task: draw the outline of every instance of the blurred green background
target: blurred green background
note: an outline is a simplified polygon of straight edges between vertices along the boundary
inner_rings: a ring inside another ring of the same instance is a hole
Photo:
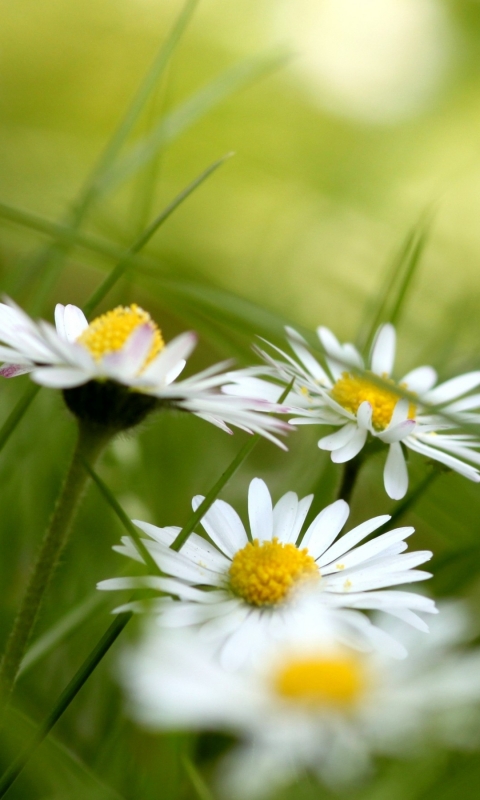
[[[105,190],[81,221],[81,232],[119,251],[130,245],[150,221],[198,174],[226,152],[236,153],[174,212],[144,251],[144,260],[117,285],[101,307],[137,300],[154,315],[167,339],[189,326],[202,336],[191,369],[234,355],[240,364],[252,363],[251,345],[257,333],[281,344],[284,321],[312,331],[319,323],[332,327],[340,338],[354,339],[404,237],[427,208],[434,214],[428,240],[399,322],[398,375],[419,362],[434,363],[442,377],[479,366],[480,212],[480,2],[471,0],[202,0],[113,166],[112,170],[164,120],[176,121],[149,163]],[[82,304],[116,262],[89,248],[62,248],[27,225],[12,225],[10,206],[69,226],[75,215],[75,200],[182,8],[179,0],[18,0],[1,5],[0,52],[0,268],[3,289],[32,313],[51,319],[55,302]],[[181,767],[181,754],[197,747],[208,778],[215,751],[227,744],[211,737],[196,743],[187,735],[155,736],[138,731],[123,715],[112,650],[10,793],[11,798],[168,800],[196,797]],[[6,766],[109,623],[111,600],[103,597],[87,618],[96,581],[119,573],[124,563],[111,549],[123,532],[95,488],[90,488],[37,629],[37,638],[74,612],[86,619],[26,671],[19,684],[10,726],[2,732],[2,766]],[[206,492],[245,440],[243,433],[230,437],[194,417],[164,413],[132,437],[118,440],[104,456],[100,472],[129,514],[163,525],[186,522],[191,495]],[[59,394],[43,390],[0,456],[1,635],[6,636],[68,461],[76,431]],[[418,529],[416,547],[431,547],[436,555],[431,592],[467,595],[473,608],[480,608],[479,489],[453,474],[443,474],[408,515]],[[303,428],[290,438],[288,455],[263,441],[223,495],[245,512],[247,482],[257,473],[266,479],[276,496],[291,488],[301,494],[317,490],[316,509],[333,499],[339,473],[316,448],[317,431]],[[480,767],[477,754],[427,753],[414,763],[379,765],[378,778],[349,796],[382,800],[477,798]],[[367,465],[354,498],[352,523],[391,508],[380,483],[381,457]],[[1,383],[0,425],[25,390],[29,378]],[[284,794],[293,800],[321,797],[326,792],[308,778]],[[425,475],[425,464],[412,458],[412,484]],[[248,64],[252,78],[232,91]],[[189,99],[199,93],[196,114]]]

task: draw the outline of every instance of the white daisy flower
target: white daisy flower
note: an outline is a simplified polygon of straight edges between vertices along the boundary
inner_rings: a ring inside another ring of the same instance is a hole
[[[412,527],[397,528],[362,544],[369,535],[389,521],[389,515],[378,516],[361,524],[337,539],[349,516],[349,505],[341,499],[322,510],[302,535],[302,528],[314,495],[299,500],[295,493],[287,492],[274,507],[265,482],[257,478],[251,482],[248,495],[249,533],[232,505],[217,499],[201,521],[209,541],[193,533],[179,552],[171,551],[170,546],[180,531],[178,527],[159,528],[149,523],[133,521],[147,537],[143,541],[165,577],[114,578],[100,583],[98,589],[115,590],[148,586],[178,598],[177,603],[165,597],[156,600],[152,607],[159,615],[159,624],[166,626],[201,626],[202,635],[215,641],[223,664],[233,669],[253,656],[265,638],[279,636],[292,617],[298,616],[301,589],[313,595],[318,615],[334,619],[341,639],[356,647],[381,647],[397,658],[406,656],[405,649],[372,625],[366,616],[352,609],[376,609],[392,614],[423,630],[429,630],[417,612],[436,613],[432,599],[414,593],[387,588],[430,578],[430,573],[414,569],[432,557],[430,550],[403,554],[407,547],[405,539],[415,531]],[[131,558],[142,561],[131,539],[125,536],[115,550]],[[145,611],[145,604],[134,603],[121,607]],[[197,509],[204,497],[193,498],[193,509]]]
[[[437,373],[430,365],[417,367],[396,381],[391,378],[396,351],[396,333],[392,324],[384,324],[378,329],[367,365],[353,344],[341,345],[331,331],[323,327],[317,329],[319,339],[326,356],[326,369],[313,357],[305,340],[293,329],[287,328],[288,340],[295,358],[275,347],[282,359],[274,358],[264,351],[259,351],[270,366],[254,368],[223,390],[230,394],[245,392],[266,400],[278,391],[278,386],[256,377],[263,373],[288,383],[295,377],[295,386],[285,402],[297,408],[300,417],[291,420],[292,424],[317,424],[338,427],[337,431],[320,439],[318,444],[321,449],[330,451],[333,463],[345,463],[359,454],[370,436],[389,447],[384,472],[384,484],[388,496],[397,500],[404,496],[408,487],[408,475],[403,446],[443,464],[474,482],[479,482],[480,453],[480,437],[460,432],[462,423],[480,423],[480,393],[468,394],[480,385],[480,370],[464,374],[436,386]],[[392,391],[370,380],[369,374],[382,379],[392,386]],[[394,391],[397,387],[412,394],[412,401],[402,398]],[[441,406],[441,411],[435,413],[425,406]]]
[[[151,624],[143,640],[123,656],[121,675],[128,696],[130,714],[140,723],[154,729],[220,729],[239,735],[242,741],[221,766],[223,797],[256,797],[266,795],[309,770],[335,789],[367,770],[374,755],[417,757],[428,745],[471,746],[475,729],[477,744],[480,703],[480,649],[468,650],[463,646],[470,634],[468,618],[460,605],[447,606],[433,622],[430,635],[424,638],[411,629],[392,629],[388,621],[387,629],[410,647],[411,655],[407,660],[393,662],[381,653],[363,653],[339,646],[328,625],[319,626],[316,608],[308,600],[302,616],[287,628],[281,640],[266,643],[257,660],[236,673],[223,670],[215,654],[193,631],[166,632]]]
[[[44,321],[36,322],[10,301],[0,305],[0,357],[4,362],[0,375],[7,378],[30,372],[34,381],[42,385],[63,390],[67,405],[79,417],[86,413],[94,423],[115,425],[117,416],[123,428],[138,422],[159,403],[189,411],[230,433],[229,424],[251,432],[257,432],[279,444],[274,435],[286,429],[285,423],[262,412],[285,411],[284,407],[256,398],[226,396],[218,390],[232,378],[224,372],[225,364],[218,364],[184,380],[177,380],[196,344],[196,334],[187,331],[166,344],[158,327],[149,314],[135,304],[128,307],[118,307],[96,318],[89,324],[83,312],[74,305],[57,305],[55,311],[55,327]]]

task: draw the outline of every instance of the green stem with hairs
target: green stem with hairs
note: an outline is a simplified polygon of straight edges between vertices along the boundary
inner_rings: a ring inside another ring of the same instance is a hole
[[[83,466],[83,459],[87,457],[90,462],[95,462],[108,441],[108,437],[105,433],[80,424],[78,437],[72,460],[49,525],[45,534],[37,559],[30,576],[27,587],[6,646],[0,666],[0,687],[3,703],[8,703],[24,655],[47,589],[68,537],[71,525],[83,494],[89,477]]]

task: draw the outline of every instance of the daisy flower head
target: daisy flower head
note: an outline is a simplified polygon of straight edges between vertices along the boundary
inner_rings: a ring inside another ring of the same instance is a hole
[[[466,649],[466,640],[471,637],[471,626],[462,605],[447,605],[433,621],[430,636],[424,637],[412,629],[398,627],[391,617],[382,621],[386,631],[400,638],[413,654],[407,660],[394,662],[380,652],[362,653],[340,645],[327,624],[319,625],[315,606],[308,603],[301,618],[286,628],[283,638],[266,642],[257,659],[235,673],[223,669],[213,650],[192,631],[163,631],[150,624],[141,643],[124,654],[120,672],[128,700],[130,714],[140,723],[154,729],[183,728],[224,730],[237,735],[241,741],[220,766],[222,796],[240,798],[263,797],[309,770],[335,790],[370,770],[374,756],[383,755],[415,758],[430,746],[471,747],[478,724],[480,711],[480,649]]]
[[[337,428],[334,433],[324,436],[318,442],[319,448],[331,452],[331,460],[336,463],[348,462],[359,454],[369,438],[388,448],[384,472],[384,485],[388,496],[397,501],[405,495],[408,487],[408,474],[403,447],[408,448],[442,464],[475,482],[479,482],[480,436],[462,432],[462,423],[479,423],[480,393],[470,394],[480,384],[480,370],[464,374],[437,385],[437,372],[430,366],[419,366],[397,380],[392,378],[396,348],[396,332],[392,324],[383,324],[377,330],[367,364],[353,344],[341,344],[329,329],[320,326],[317,331],[321,347],[325,354],[325,364],[321,365],[309,350],[308,343],[293,329],[287,328],[287,337],[293,356],[276,348],[275,358],[263,350],[259,350],[268,367],[254,368],[223,390],[230,394],[247,392],[258,397],[269,398],[278,390],[278,385],[259,378],[262,373],[287,384],[295,379],[294,387],[286,400],[289,406],[296,406],[298,416],[290,421],[294,425],[306,424],[325,425]],[[435,406],[442,406],[437,413]]]
[[[10,301],[0,304],[0,358],[4,361],[0,375],[8,379],[29,372],[34,381],[44,386],[63,390],[66,404],[78,418],[94,425],[115,430],[126,429],[142,421],[149,412],[158,407],[173,407],[190,412],[231,433],[230,425],[261,434],[279,444],[274,434],[283,432],[287,425],[264,412],[283,412],[285,408],[258,398],[232,397],[221,392],[220,388],[232,379],[223,371],[226,364],[217,364],[189,378],[178,380],[196,344],[196,334],[187,331],[166,344],[157,325],[148,313],[134,303],[127,307],[119,306],[101,315],[89,323],[81,310],[73,305],[57,305],[55,311],[55,327],[44,321],[36,322]]]
[[[100,583],[98,589],[111,590],[147,587],[175,596],[159,598],[147,607],[158,614],[159,624],[168,627],[199,626],[202,637],[215,642],[222,665],[234,670],[254,656],[265,639],[281,636],[284,626],[302,615],[303,596],[308,595],[316,606],[318,619],[327,618],[334,622],[338,637],[353,647],[385,649],[391,655],[402,658],[407,654],[402,646],[374,626],[362,611],[374,609],[392,614],[423,630],[428,628],[418,613],[436,613],[433,601],[419,594],[389,588],[429,578],[430,573],[415,569],[433,555],[428,550],[403,554],[407,547],[405,539],[415,531],[412,527],[397,528],[364,543],[369,535],[388,522],[388,515],[372,518],[338,538],[349,516],[349,505],[340,499],[320,512],[305,531],[304,524],[313,496],[299,499],[294,492],[288,492],[273,506],[269,491],[263,480],[256,478],[250,484],[248,496],[249,526],[247,530],[234,508],[222,500],[215,501],[201,522],[208,540],[193,533],[178,553],[169,548],[181,529],[176,527],[159,528],[149,523],[133,521],[145,536],[143,542],[165,577],[114,578]],[[125,536],[115,550],[133,559],[142,560],[130,538]],[[144,612],[145,604],[134,603],[122,607]],[[204,497],[193,498],[193,509],[197,509]]]

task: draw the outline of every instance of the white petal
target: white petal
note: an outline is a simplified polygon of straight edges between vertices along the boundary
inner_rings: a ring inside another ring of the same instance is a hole
[[[436,460],[469,479],[475,482],[480,482],[480,477],[477,469],[442,451],[426,444],[421,440],[413,436],[404,443],[413,450],[418,452],[427,457]]]
[[[277,502],[273,510],[273,537],[277,537],[281,543],[287,543],[291,541],[291,530],[295,523],[298,510],[298,497],[296,493],[292,492],[288,492]]]
[[[430,390],[435,385],[437,378],[437,372],[430,366],[421,366],[406,374],[400,381],[401,384],[406,384],[407,390],[418,394],[422,394]]]
[[[377,332],[372,346],[371,357],[371,370],[376,374],[381,376],[383,375],[390,376],[394,365],[396,345],[396,335],[395,328],[389,323],[381,326]]]
[[[422,398],[433,405],[443,403],[455,399],[480,385],[480,371],[474,371],[456,377],[445,382],[425,394]]]
[[[333,433],[320,439],[318,443],[318,447],[323,450],[334,451],[342,448],[351,441],[357,430],[357,426],[353,423],[347,423],[338,430]]]
[[[335,539],[345,524],[349,514],[349,505],[343,500],[338,500],[322,510],[308,528],[303,538],[300,546],[308,548],[309,552],[315,559],[319,558]]]
[[[192,332],[187,332],[180,335],[167,344],[157,357],[143,373],[143,377],[147,380],[153,383],[159,382],[160,386],[165,382],[167,377],[177,365],[179,361],[183,361],[187,359],[195,347],[197,342],[196,334]]]
[[[311,505],[314,495],[310,494],[301,500],[299,502],[295,521],[291,529],[289,543],[295,543],[299,537],[302,527]]]
[[[63,336],[60,332],[57,325],[57,331],[61,337],[66,339],[69,342],[75,342],[81,334],[88,326],[88,322],[84,314],[81,309],[68,303],[64,308],[63,317]],[[57,323],[57,314],[55,310],[55,322]]]
[[[216,500],[202,519],[201,523],[205,531],[222,552],[229,557],[233,557],[238,550],[243,548],[248,542],[247,534],[240,518],[235,510],[227,502],[220,500]],[[202,496],[195,496],[192,501],[192,506],[195,512],[205,498]]]
[[[392,544],[402,541],[414,533],[414,527],[406,527],[398,528],[376,537],[366,543],[343,554],[341,558],[341,565],[336,563],[337,559],[333,562],[330,568],[326,567],[322,570],[324,575],[334,571],[344,574],[348,574],[352,567],[356,567],[359,564],[379,556],[384,556],[384,551],[390,548]],[[384,568],[385,564],[391,564],[398,570],[403,569],[402,564],[404,564],[404,556],[398,556],[387,560],[385,557],[379,564],[377,568],[379,571]],[[338,544],[342,543],[343,536]],[[416,554],[409,554],[409,557]]]
[[[85,383],[93,377],[78,369],[66,367],[43,367],[35,369],[32,373],[32,379],[39,384],[52,388],[71,388]]]
[[[390,444],[401,441],[413,432],[417,424],[415,420],[406,420],[396,425],[388,428],[382,433],[378,435],[378,438],[385,443]]]
[[[102,362],[102,367],[107,375],[124,382],[130,382],[137,375],[148,356],[153,340],[155,333],[150,324],[146,323],[137,327],[129,337],[122,348],[103,357]]]
[[[346,534],[324,553],[318,561],[319,566],[321,567],[334,561],[338,560],[341,556],[352,548],[368,535],[378,528],[384,525],[391,519],[391,515],[382,515],[368,520],[357,526]]]
[[[350,442],[340,449],[333,452],[331,458],[334,463],[343,463],[352,459],[360,452],[364,445],[367,437],[368,431],[364,429],[358,428]]]
[[[250,484],[248,496],[248,508],[251,534],[253,539],[258,539],[259,542],[271,540],[273,531],[273,513],[271,496],[267,487],[264,481],[258,478],[254,478]]]
[[[390,445],[388,454],[384,470],[384,485],[388,496],[394,500],[398,500],[404,497],[408,488],[408,472],[401,444],[397,442]]]
[[[327,375],[323,369],[306,347],[306,343],[300,335],[293,329],[287,326],[286,331],[289,338],[290,345],[295,353],[306,369],[312,376],[316,380],[317,380],[323,384],[329,385],[330,382]]]
[[[19,376],[30,372],[34,369],[34,365],[30,363],[29,365],[17,364],[12,364],[8,363],[3,365],[0,369],[0,376],[4,378],[11,378]]]
[[[357,412],[357,420],[359,427],[367,430],[367,431],[371,430],[372,412],[372,405],[367,401],[363,401],[360,405]]]

